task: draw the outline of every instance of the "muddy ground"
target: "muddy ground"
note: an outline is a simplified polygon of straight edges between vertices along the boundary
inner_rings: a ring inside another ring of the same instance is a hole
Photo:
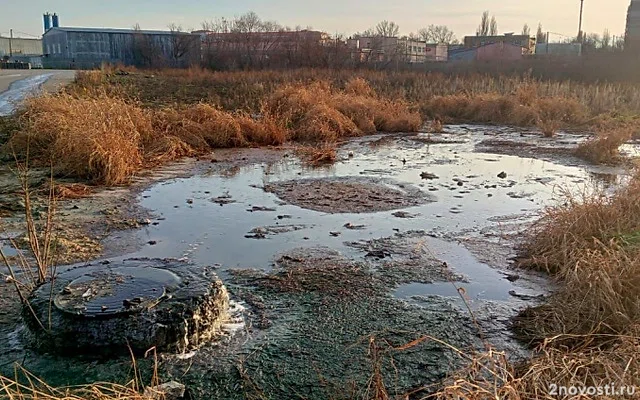
[[[73,262],[105,257],[114,260],[138,257],[172,258],[214,268],[229,290],[233,305],[232,318],[219,340],[188,354],[161,354],[161,378],[185,383],[192,398],[351,398],[365,396],[369,379],[379,364],[389,393],[414,393],[414,398],[434,390],[441,379],[465,360],[454,349],[468,355],[491,344],[516,359],[527,356],[527,347],[515,340],[509,330],[509,319],[525,307],[542,303],[554,286],[543,277],[512,269],[511,262],[522,234],[544,206],[562,200],[562,190],[611,189],[626,179],[625,168],[588,166],[572,155],[572,149],[587,136],[564,133],[549,140],[518,129],[475,126],[447,126],[445,134],[380,135],[352,140],[341,147],[336,165],[309,171],[286,149],[254,149],[219,151],[201,160],[186,160],[136,178],[128,188],[92,188],[88,197],[58,201],[59,228],[77,247],[70,247],[60,258]],[[16,361],[59,386],[101,380],[123,380],[130,374],[130,360],[64,357],[35,353],[22,338],[20,308],[10,285],[0,283],[0,372],[10,374]],[[6,232],[20,237],[21,218],[15,190],[7,190],[2,199],[6,213],[2,221]],[[141,370],[150,372],[149,360],[140,360]],[[4,173],[4,185],[10,185],[10,175]],[[547,151],[556,144],[563,151]]]

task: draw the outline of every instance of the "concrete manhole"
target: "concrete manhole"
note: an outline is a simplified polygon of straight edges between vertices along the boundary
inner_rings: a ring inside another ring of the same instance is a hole
[[[281,199],[289,203],[312,210],[331,213],[366,213],[406,208],[434,201],[434,197],[427,194],[409,184],[401,184],[389,179],[374,179],[363,177],[346,177],[340,178],[307,179],[276,182],[265,186],[265,190],[275,194]]]
[[[216,275],[208,269],[177,261],[165,260],[133,259],[119,262],[115,265],[99,263],[72,269],[58,275],[52,284],[46,283],[34,291],[24,312],[30,334],[36,346],[43,350],[58,352],[82,352],[99,353],[128,352],[128,347],[137,352],[143,352],[153,347],[169,351],[182,351],[199,346],[215,337],[228,317],[229,299],[227,291]]]

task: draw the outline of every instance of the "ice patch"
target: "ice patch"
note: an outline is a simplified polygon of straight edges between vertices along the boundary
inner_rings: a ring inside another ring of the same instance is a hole
[[[7,91],[0,93],[0,116],[8,116],[14,112],[19,102],[23,101],[28,95],[32,94],[45,82],[54,74],[51,73],[33,76],[14,82]]]

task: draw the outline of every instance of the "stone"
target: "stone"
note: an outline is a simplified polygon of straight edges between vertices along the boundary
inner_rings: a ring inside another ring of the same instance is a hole
[[[498,178],[502,179],[506,179],[507,177],[507,173],[503,171],[499,174],[498,173]]]
[[[174,381],[171,381],[166,383],[156,386],[146,388],[143,395],[144,399],[163,400],[179,400],[184,398],[186,389],[185,385]]]
[[[422,172],[420,175],[422,179],[432,180],[437,179],[438,179],[438,176],[432,173],[426,172]]]
[[[137,354],[142,354],[154,346],[160,351],[184,352],[208,342],[220,334],[222,326],[228,317],[229,297],[226,289],[211,268],[173,260],[139,259],[130,259],[106,264],[98,263],[72,268],[59,274],[53,282],[48,282],[35,289],[28,300],[29,306],[24,308],[23,315],[28,328],[25,332],[27,340],[37,349],[47,352],[64,354],[105,356],[127,354],[130,348]],[[49,329],[43,330],[39,321]]]

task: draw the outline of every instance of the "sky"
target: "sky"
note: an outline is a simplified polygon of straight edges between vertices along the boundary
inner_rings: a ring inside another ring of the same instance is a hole
[[[496,17],[500,33],[514,32],[519,33],[526,22],[534,34],[540,21],[546,31],[550,31],[552,41],[563,39],[560,35],[573,36],[577,35],[580,0],[440,0],[327,0],[315,1],[293,0],[217,0],[30,0],[24,1],[0,0],[0,35],[6,36],[12,28],[15,36],[25,37],[42,35],[42,16],[44,12],[56,12],[60,17],[61,26],[130,28],[138,22],[142,29],[165,29],[173,22],[187,29],[200,29],[203,21],[221,17],[233,17],[252,10],[265,20],[273,20],[290,27],[310,27],[333,34],[337,33],[347,35],[366,30],[382,20],[395,21],[400,27],[401,34],[408,34],[432,24],[449,26],[459,38],[474,34],[483,11],[487,10]],[[624,34],[626,15],[629,0],[584,0],[583,31],[601,33],[607,27],[614,36]]]

